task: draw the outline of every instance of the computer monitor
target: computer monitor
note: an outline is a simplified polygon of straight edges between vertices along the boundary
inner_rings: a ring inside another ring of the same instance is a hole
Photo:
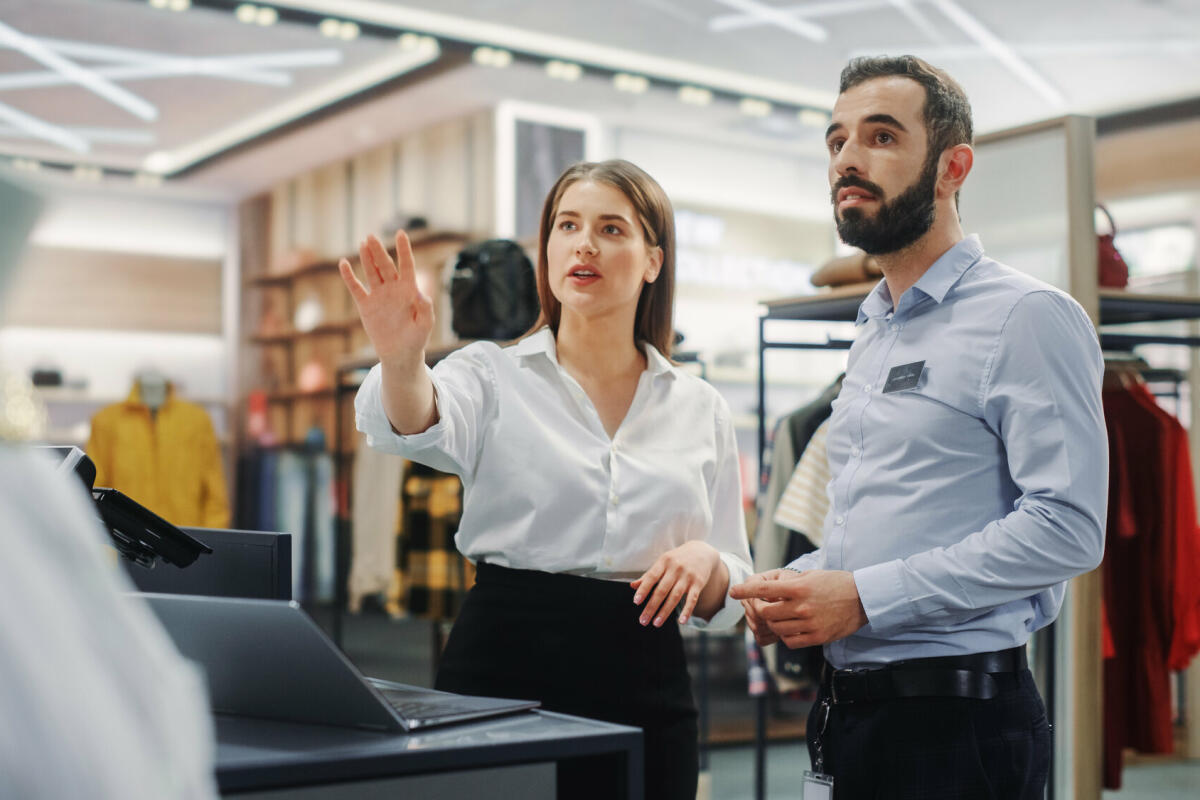
[[[183,570],[163,562],[151,570],[135,564],[126,563],[127,571],[140,591],[147,592],[261,599],[288,600],[292,599],[292,547],[290,534],[282,533],[206,528],[182,528],[186,533],[213,549],[211,553]]]

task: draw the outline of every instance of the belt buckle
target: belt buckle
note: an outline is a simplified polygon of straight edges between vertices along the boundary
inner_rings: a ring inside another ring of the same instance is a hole
[[[830,697],[834,705],[847,704],[851,704],[856,701],[851,698],[845,698],[839,697],[838,684],[839,677],[848,677],[864,675],[870,670],[866,669],[842,669],[833,671],[830,678]]]

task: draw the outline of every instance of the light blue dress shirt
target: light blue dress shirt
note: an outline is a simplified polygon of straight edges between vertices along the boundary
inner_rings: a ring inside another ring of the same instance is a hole
[[[1068,579],[1097,566],[1102,557],[1107,497],[1108,449],[1100,394],[1103,364],[1095,329],[1081,307],[1065,293],[985,256],[979,238],[971,235],[949,250],[893,305],[885,280],[862,303],[843,389],[834,403],[828,438],[830,510],[824,525],[824,547],[788,565],[799,570],[820,568],[852,571],[869,623],[853,635],[825,646],[826,658],[837,668],[863,667],[907,659],[1000,650],[1020,645],[1058,615]],[[906,365],[917,383],[898,377]]]

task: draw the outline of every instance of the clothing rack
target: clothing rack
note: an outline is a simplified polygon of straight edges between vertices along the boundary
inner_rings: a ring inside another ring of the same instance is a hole
[[[349,506],[352,495],[352,471],[345,465],[350,455],[344,451],[344,400],[349,394],[357,392],[370,370],[379,361],[375,356],[351,359],[343,362],[336,368],[334,386],[334,456],[333,478],[337,493],[335,508],[335,528],[336,548],[334,556],[335,598],[332,622],[332,637],[339,650],[343,645],[343,616],[348,604],[347,580],[349,575],[351,540]],[[465,340],[452,346],[431,349],[426,352],[426,364],[432,366],[450,354],[471,343]],[[436,657],[441,637],[435,621],[433,639]]]
[[[767,322],[780,320],[838,322],[854,322],[859,308],[870,287],[855,285],[816,295],[765,302],[766,312],[759,318],[757,396],[757,456],[759,477],[763,474],[766,444],[766,351],[771,350],[849,350],[853,340],[827,338],[824,342],[802,342],[770,340],[766,334]],[[764,800],[766,791],[767,722],[769,692],[755,697],[754,782],[754,798]]]
[[[876,283],[840,287],[820,294],[767,301],[759,323],[758,362],[758,462],[761,475],[766,445],[766,390],[765,352],[774,349],[848,349],[850,341],[829,339],[823,343],[772,341],[765,336],[767,321],[855,322],[859,308]],[[1125,290],[1100,288],[1099,293],[1099,327],[1118,325],[1200,319],[1200,297],[1132,293]],[[1155,344],[1200,348],[1200,337],[1148,333],[1122,334],[1100,331],[1102,350],[1130,351],[1137,346]],[[1049,718],[1056,721],[1055,691],[1057,658],[1053,623],[1042,632],[1037,646],[1043,653],[1039,671]],[[767,695],[760,695],[756,700],[755,768],[754,795],[757,800],[765,799],[766,773],[766,735]],[[1151,371],[1156,378],[1173,380],[1178,385],[1187,379],[1176,370]],[[1048,786],[1048,799],[1054,800],[1054,785],[1052,780]],[[1052,749],[1050,775],[1054,774]]]

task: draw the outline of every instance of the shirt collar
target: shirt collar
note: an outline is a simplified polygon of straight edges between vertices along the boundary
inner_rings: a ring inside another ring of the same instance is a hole
[[[540,356],[557,365],[556,344],[554,334],[549,327],[545,326],[514,345],[513,354],[520,358],[535,358]],[[677,368],[653,346],[648,343],[643,343],[642,347],[647,360],[647,370],[653,378],[662,375],[677,376]]]
[[[914,285],[913,289],[941,304],[962,275],[983,256],[983,248],[978,235],[972,234],[962,239],[936,260]],[[856,324],[860,325],[871,319],[882,317],[892,311],[894,305],[886,280],[881,280],[860,306]]]

